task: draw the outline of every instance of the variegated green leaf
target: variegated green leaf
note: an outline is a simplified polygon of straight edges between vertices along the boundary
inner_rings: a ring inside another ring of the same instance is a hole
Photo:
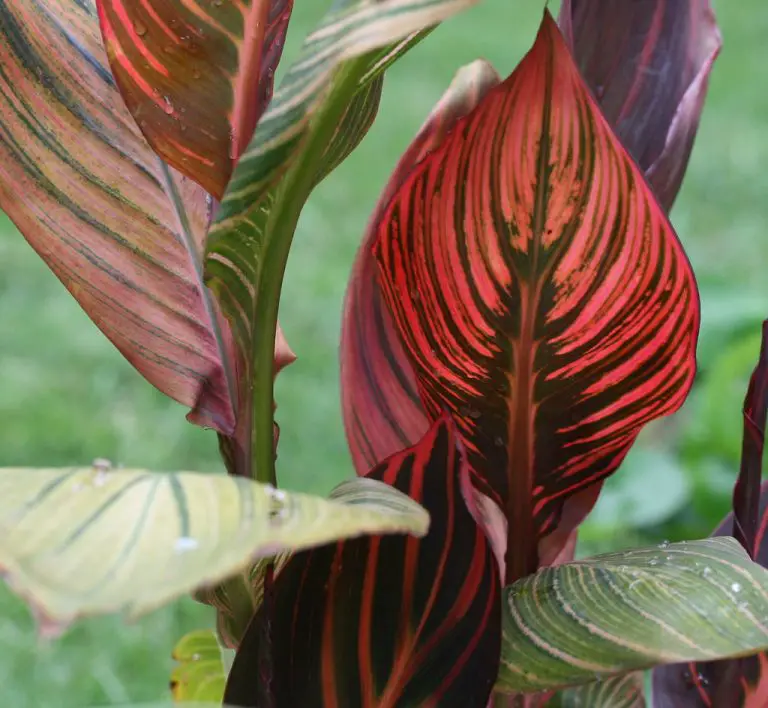
[[[560,692],[552,699],[545,703],[545,708],[645,708],[644,685],[642,673],[629,673],[604,680],[566,689]]]
[[[286,260],[299,214],[314,185],[358,143],[373,118],[383,71],[435,24],[478,1],[468,0],[337,0],[319,28],[306,39],[303,51],[278,90],[234,172],[209,235],[206,260],[206,281],[213,290],[231,324],[241,360],[241,375],[249,387],[256,381],[251,436],[242,455],[254,460],[259,479],[266,481],[275,478],[271,443],[272,396],[271,367],[264,358],[265,350],[273,347],[280,290]]]
[[[542,570],[509,586],[504,604],[502,661],[496,689],[508,692],[531,692],[586,683],[663,663],[745,656],[768,648],[768,572],[750,559],[735,539],[723,537],[608,554]]]
[[[123,611],[134,617],[201,585],[216,583],[240,571],[256,558],[269,556],[286,549],[301,549],[367,533],[426,533],[429,516],[417,503],[384,484],[361,478],[342,483],[330,499],[287,493],[240,477],[184,472],[165,474],[95,467],[78,469],[0,469],[0,570],[12,588],[33,605],[43,632],[54,632],[80,616]]]

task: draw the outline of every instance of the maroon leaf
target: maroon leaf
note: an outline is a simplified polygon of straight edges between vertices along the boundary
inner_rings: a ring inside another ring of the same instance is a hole
[[[396,454],[370,472],[370,477],[385,481],[417,500],[431,513],[431,527],[424,539],[390,536],[360,538],[295,555],[276,576],[272,628],[273,673],[271,682],[274,706],[387,708],[421,705],[440,707],[485,708],[498,668],[500,645],[500,574],[484,531],[478,524],[466,463],[450,418],[441,417],[415,447]],[[225,702],[246,707],[257,706],[259,633],[264,623],[257,614],[246,633],[230,673]]]
[[[692,149],[707,91],[709,75],[721,47],[721,37],[709,0],[563,0],[559,21],[585,79],[594,93],[605,115],[626,147],[641,167],[663,206],[669,211],[679,190]]]
[[[734,536],[744,547],[753,559],[764,567],[768,567],[768,483],[761,483],[762,466],[768,405],[768,319],[763,324],[762,344],[759,359],[750,381],[744,404],[744,428],[740,474],[734,489],[733,510],[714,532],[712,536]],[[762,654],[736,660],[672,665],[656,668],[653,673],[654,708],[718,708],[722,706],[739,706],[743,708],[764,708],[768,703],[768,655]]]
[[[645,423],[679,408],[693,381],[699,309],[695,280],[679,241],[639,171],[609,127],[587,89],[551,16],[546,13],[536,44],[509,79],[489,93],[404,180],[376,226],[381,287],[430,415],[448,409],[457,421],[478,486],[502,505],[509,520],[506,571],[507,583],[537,570],[537,542],[557,527],[565,500],[614,472]]]

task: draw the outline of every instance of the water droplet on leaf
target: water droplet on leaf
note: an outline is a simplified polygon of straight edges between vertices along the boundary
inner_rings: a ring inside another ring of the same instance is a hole
[[[134,22],[134,29],[136,33],[139,37],[143,37],[147,34],[148,30],[146,25],[145,25],[138,20]]]
[[[190,551],[197,549],[199,545],[197,540],[193,538],[189,537],[179,537],[176,541],[174,545],[174,549],[176,553],[182,553]]]
[[[735,593],[737,593],[741,591],[741,585],[736,582],[731,585],[731,590]]]

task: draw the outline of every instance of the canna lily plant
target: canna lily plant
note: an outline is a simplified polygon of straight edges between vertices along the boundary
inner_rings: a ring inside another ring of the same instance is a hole
[[[645,424],[680,408],[693,383],[700,312],[695,277],[668,217],[690,155],[720,37],[708,2],[564,0],[557,23],[547,10],[531,50],[506,80],[483,60],[462,68],[394,170],[366,230],[349,282],[341,340],[342,401],[350,450],[358,474],[323,499],[278,488],[273,379],[294,357],[276,321],[283,274],[299,215],[314,187],[352,152],[375,119],[385,70],[444,21],[475,0],[336,0],[274,93],[272,84],[292,9],[291,0],[97,0],[9,0],[0,7],[0,205],[102,331],[149,382],[190,409],[189,421],[215,430],[229,475],[115,469],[101,461],[82,469],[6,469],[0,472],[0,566],[7,581],[32,606],[42,632],[53,636],[81,616],[120,611],[136,616],[186,592],[217,609],[217,632],[187,635],[175,649],[174,700],[245,707],[644,706],[642,671],[654,666],[653,698],[688,705],[759,705],[768,639],[768,574],[761,565],[760,467],[768,378],[764,354],[748,392],[744,461],[734,496],[734,512],[714,537],[575,560],[576,531]]]

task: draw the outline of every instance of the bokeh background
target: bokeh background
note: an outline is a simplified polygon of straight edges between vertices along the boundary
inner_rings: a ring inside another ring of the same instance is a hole
[[[726,44],[712,75],[710,93],[690,168],[672,217],[697,273],[703,306],[703,324],[699,350],[700,371],[694,392],[682,412],[647,429],[619,472],[608,483],[595,511],[583,526],[579,552],[584,554],[645,543],[706,536],[728,510],[739,459],[742,397],[758,351],[760,321],[768,315],[768,49],[768,9],[763,0],[720,1],[715,4]],[[281,486],[323,492],[351,473],[339,408],[337,352],[342,298],[349,270],[368,216],[394,164],[460,65],[484,56],[504,75],[510,72],[533,41],[544,0],[486,0],[475,9],[445,24],[389,72],[379,119],[357,152],[317,189],[303,213],[288,267],[280,319],[299,360],[280,375],[277,390],[281,431],[279,473]],[[221,471],[215,436],[185,423],[183,408],[163,397],[140,378],[92,324],[7,220],[0,215],[0,465],[38,466],[86,464],[98,456],[133,467]],[[188,630],[212,625],[211,610],[184,599],[129,626],[115,617],[82,622],[52,645],[37,640],[28,610],[4,586],[0,586],[0,706],[19,708],[69,708],[165,698],[174,640]],[[328,0],[297,0],[282,67],[295,57],[301,40],[329,4]]]

